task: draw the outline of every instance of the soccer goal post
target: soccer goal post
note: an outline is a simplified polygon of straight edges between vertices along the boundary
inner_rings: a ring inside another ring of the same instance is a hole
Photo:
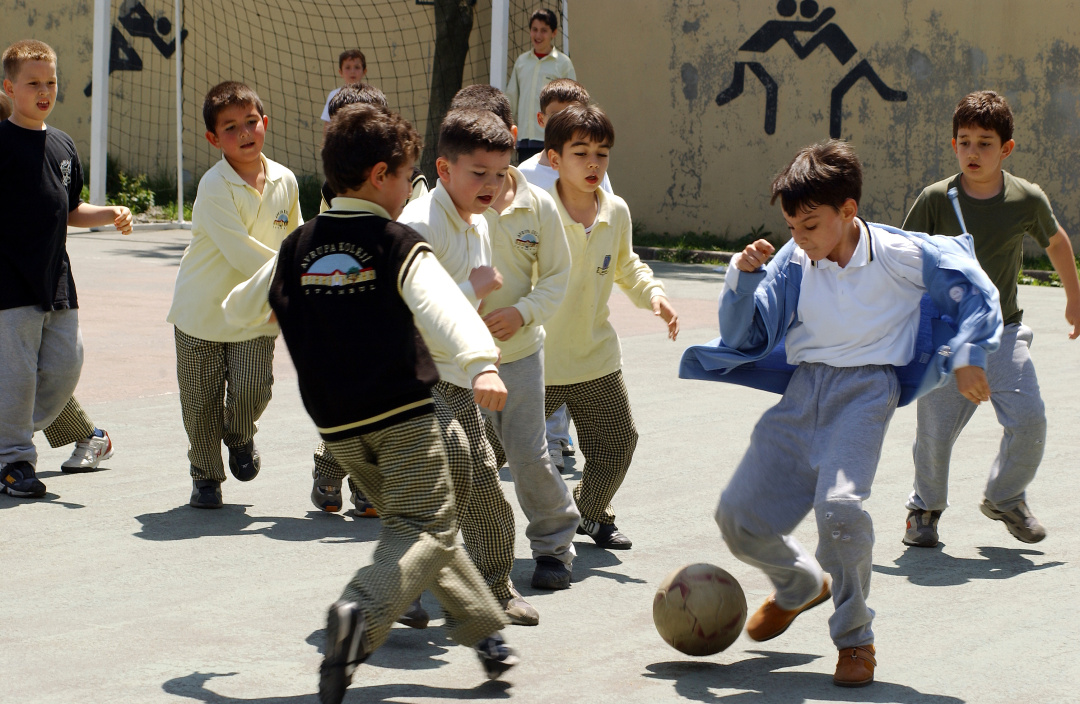
[[[175,192],[177,220],[183,220],[183,201],[192,199],[199,177],[221,157],[206,139],[201,111],[203,97],[212,86],[227,79],[246,83],[259,94],[270,122],[263,153],[293,170],[304,189],[316,189],[322,180],[319,153],[324,123],[322,117],[329,93],[341,85],[337,56],[346,49],[360,49],[366,57],[368,82],[384,91],[391,108],[410,120],[423,136],[427,129],[436,51],[436,2],[455,2],[458,17],[472,20],[460,85],[485,82],[504,88],[509,68],[518,55],[529,48],[528,17],[539,6],[524,0],[182,0],[95,0],[93,79],[86,89],[92,98],[90,185],[92,203],[103,203],[111,168],[145,176],[156,192]],[[567,1],[549,2],[561,16],[562,48],[566,48]]]

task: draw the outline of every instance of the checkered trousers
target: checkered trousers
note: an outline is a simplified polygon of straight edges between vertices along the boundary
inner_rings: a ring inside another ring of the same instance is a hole
[[[383,643],[396,619],[423,590],[430,590],[443,606],[453,624],[449,635],[458,643],[471,646],[503,627],[506,618],[471,561],[455,542],[457,528],[454,489],[439,421],[430,413],[357,437],[327,443],[328,448],[377,509],[380,519],[380,533],[371,564],[359,569],[344,591],[342,598],[358,602],[366,618],[368,649],[373,650]]]
[[[565,403],[576,427],[578,436],[577,445],[585,459],[581,480],[573,491],[581,517],[605,524],[613,524],[616,516],[610,501],[621,485],[630,466],[639,436],[632,416],[627,392],[620,370],[598,379],[567,385],[545,386],[545,415],[550,416]]]
[[[266,336],[247,341],[231,343],[212,342],[187,335],[176,327],[175,334],[178,380],[183,421],[189,441],[188,455],[193,479],[225,481],[221,450],[222,441],[228,447],[241,447],[250,442],[257,431],[257,421],[271,400],[273,379],[273,360],[276,338]]]
[[[486,437],[483,418],[474,400],[472,391],[440,380],[432,391],[437,404],[444,404],[463,428],[468,442],[472,473],[467,502],[459,517],[463,541],[470,557],[491,589],[496,599],[501,601],[512,597],[510,573],[513,566],[515,525],[513,512],[501,488],[493,451]]]
[[[56,448],[76,443],[93,435],[96,430],[96,426],[91,420],[74,397],[71,397],[59,415],[43,432],[51,447]]]

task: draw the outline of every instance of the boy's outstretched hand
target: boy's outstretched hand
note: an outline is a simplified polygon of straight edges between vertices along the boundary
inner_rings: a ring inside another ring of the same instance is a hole
[[[679,332],[678,316],[675,310],[665,296],[654,296],[651,300],[652,308],[654,315],[661,317],[667,323],[668,331],[668,335],[671,340],[675,341]]]
[[[958,391],[971,402],[977,405],[990,399],[990,389],[984,369],[975,365],[956,368],[955,373]]]
[[[473,378],[472,385],[474,393],[474,401],[482,408],[493,411],[500,411],[504,409],[507,396],[507,389],[496,371],[481,372]]]
[[[1069,335],[1069,339],[1077,339],[1080,335],[1080,300],[1067,300],[1065,315],[1066,320],[1069,325],[1073,326],[1073,330]]]
[[[127,235],[131,234],[133,217],[129,208],[125,206],[116,206],[112,208],[114,215],[114,225],[122,234]]]
[[[744,248],[744,249],[735,259],[735,264],[736,268],[743,272],[752,273],[763,267],[769,258],[775,251],[775,247],[769,242],[763,239],[759,239]]]
[[[486,298],[492,292],[502,287],[503,279],[501,275],[495,267],[487,266],[473,268],[469,275],[469,281],[473,288],[475,294],[478,299]]]
[[[523,317],[515,306],[500,308],[482,317],[493,337],[501,341],[508,341],[524,324]]]

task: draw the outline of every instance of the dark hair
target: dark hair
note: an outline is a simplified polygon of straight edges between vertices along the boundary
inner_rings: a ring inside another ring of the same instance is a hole
[[[345,61],[351,59],[359,59],[365,73],[367,69],[366,58],[363,52],[358,49],[350,49],[342,52],[339,56],[339,70],[342,68]]]
[[[437,155],[454,161],[462,155],[481,149],[491,152],[501,152],[510,151],[515,147],[511,132],[496,115],[489,111],[476,109],[456,109],[448,112],[441,124],[440,129]]]
[[[422,145],[421,138],[411,124],[399,115],[374,105],[358,103],[342,106],[327,128],[321,152],[324,174],[330,188],[338,194],[359,188],[370,176],[372,168],[380,162],[385,162],[390,172],[395,172],[409,160],[415,161]]]
[[[6,78],[14,81],[23,63],[31,61],[42,61],[51,62],[55,66],[57,62],[57,56],[54,50],[47,44],[38,40],[28,39],[15,42],[5,49],[2,56],[3,73]]]
[[[784,212],[794,217],[799,209],[807,210],[820,206],[829,206],[837,210],[849,199],[853,199],[857,205],[861,198],[862,178],[862,165],[850,144],[841,140],[831,140],[802,148],[772,183],[770,204],[774,204],[779,197]]]
[[[475,109],[488,111],[500,118],[508,129],[514,126],[512,110],[509,100],[505,94],[499,89],[487,84],[474,84],[463,88],[457,92],[450,104],[450,109]]]
[[[549,26],[554,33],[558,28],[558,18],[555,12],[549,9],[542,8],[536,10],[531,14],[528,27],[530,27],[534,21],[539,20],[543,22]]]
[[[975,126],[996,132],[1004,143],[1012,139],[1014,124],[1012,112],[1005,97],[993,91],[986,90],[970,93],[960,100],[954,112],[953,121],[953,138],[955,139],[960,128]]]
[[[561,78],[550,81],[541,91],[539,98],[540,112],[543,112],[552,102],[563,103],[579,103],[586,104],[590,103],[590,97],[584,86],[572,79],[566,78]]]
[[[365,83],[354,83],[343,86],[328,103],[328,112],[331,118],[342,108],[347,105],[359,103],[373,105],[389,110],[388,103],[382,91],[375,87]]]
[[[204,99],[203,106],[204,123],[208,132],[216,132],[217,117],[225,108],[235,106],[254,106],[261,117],[265,115],[263,105],[257,94],[249,87],[242,83],[234,81],[227,81],[218,84],[209,90]]]
[[[560,154],[566,144],[579,137],[606,144],[611,148],[614,144],[615,135],[613,125],[601,108],[593,104],[586,105],[574,103],[552,116],[545,126],[544,151],[553,149]]]

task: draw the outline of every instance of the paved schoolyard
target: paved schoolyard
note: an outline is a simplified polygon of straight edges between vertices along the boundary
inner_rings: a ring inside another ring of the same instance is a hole
[[[662,577],[685,562],[708,561],[722,566],[739,578],[753,610],[770,591],[764,578],[727,554],[711,516],[717,496],[745,448],[754,422],[777,397],[736,387],[678,380],[675,371],[683,347],[715,337],[715,304],[722,278],[708,266],[655,264],[684,320],[679,342],[666,341],[661,323],[616,293],[611,312],[623,337],[626,378],[641,439],[627,480],[616,499],[619,525],[636,543],[630,552],[605,552],[580,539],[573,586],[569,591],[537,594],[527,587],[532,567],[520,512],[515,580],[542,614],[538,628],[511,627],[506,634],[523,659],[505,682],[487,683],[472,652],[449,643],[442,628],[395,629],[384,648],[358,670],[346,702],[514,701],[519,702],[953,702],[1076,701],[1074,682],[1080,674],[1079,618],[1073,607],[1080,581],[1080,534],[1076,518],[1080,342],[1066,340],[1061,290],[1025,287],[1020,291],[1050,416],[1046,455],[1029,500],[1050,534],[1036,547],[1020,544],[976,509],[1000,434],[990,408],[980,410],[955,449],[951,508],[941,520],[942,547],[934,550],[905,549],[900,542],[911,472],[914,408],[898,410],[890,429],[873,497],[867,505],[877,527],[871,606],[877,610],[878,682],[868,689],[842,690],[830,685],[836,657],[827,633],[828,605],[804,615],[783,637],[760,645],[743,637],[721,655],[697,659],[672,650],[656,635],[651,620],[651,598]],[[369,561],[378,521],[319,514],[309,504],[311,452],[317,436],[302,407],[285,346],[279,343],[275,392],[257,438],[264,462],[261,476],[251,484],[224,483],[225,510],[204,513],[185,506],[190,489],[175,377],[172,329],[164,322],[186,231],[75,234],[68,241],[81,300],[86,362],[77,396],[98,424],[110,431],[117,449],[106,469],[80,476],[57,471],[71,450],[42,448],[39,470],[51,493],[39,502],[0,497],[0,562],[6,594],[0,637],[5,662],[0,688],[2,702],[207,702],[314,703],[325,608],[336,598],[353,570]],[[813,546],[813,522],[804,522],[797,535]]]

